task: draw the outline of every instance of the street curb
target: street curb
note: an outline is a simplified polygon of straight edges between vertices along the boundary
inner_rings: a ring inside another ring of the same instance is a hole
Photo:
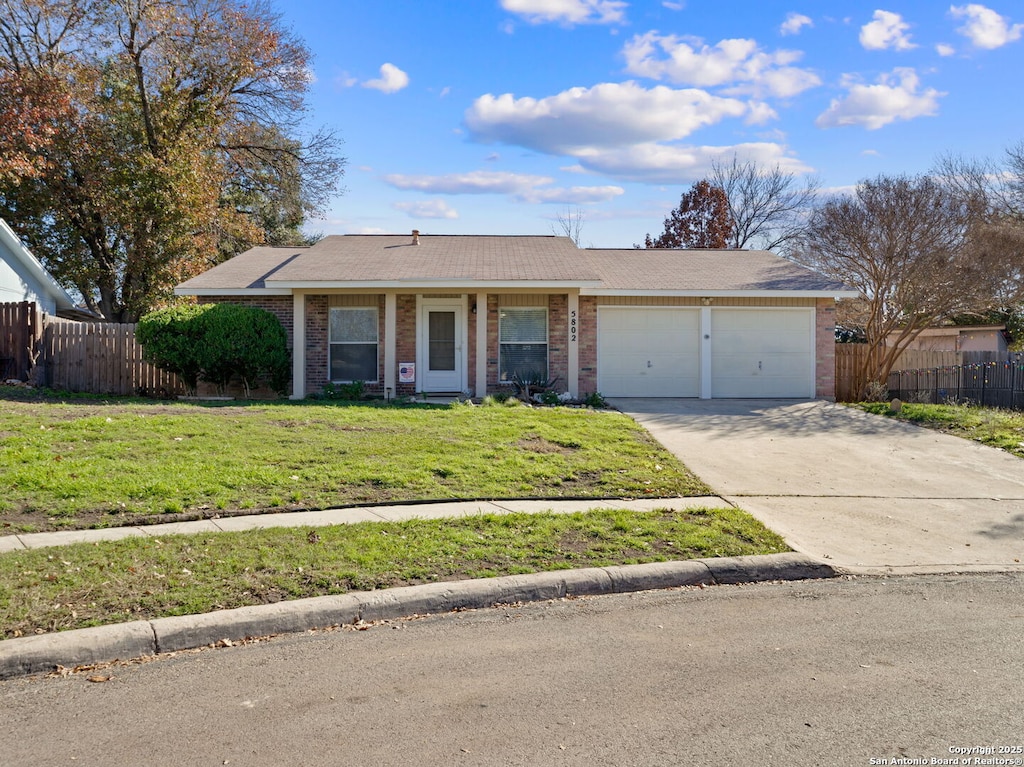
[[[785,553],[772,555],[679,561],[558,571],[429,584],[313,598],[225,610],[204,614],[172,617],[67,631],[0,641],[0,680],[55,670],[58,665],[66,667],[129,659],[270,635],[295,633],[317,628],[479,608],[505,604],[688,586],[831,578],[839,574],[832,567],[800,554]]]

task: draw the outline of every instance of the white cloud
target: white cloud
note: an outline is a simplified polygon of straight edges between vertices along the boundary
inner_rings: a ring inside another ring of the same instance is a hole
[[[577,186],[566,188],[534,189],[517,196],[521,201],[533,203],[585,204],[589,203],[604,202],[624,194],[624,189],[618,186],[608,185],[606,186]]]
[[[654,31],[633,37],[623,49],[627,72],[656,80],[667,80],[673,83],[705,87],[730,85],[734,94],[751,93],[790,97],[821,83],[819,77],[810,70],[789,66],[803,57],[800,51],[782,50],[771,53],[762,50],[754,39],[725,39],[710,47],[699,38],[661,35]]]
[[[785,35],[795,35],[800,33],[804,26],[813,27],[813,20],[808,16],[794,12],[790,12],[780,27],[780,34]]]
[[[590,151],[579,155],[580,164],[589,171],[602,173],[632,182],[675,185],[694,181],[708,176],[715,161],[730,161],[735,155],[742,161],[751,160],[767,166],[779,165],[785,172],[807,173],[812,169],[789,154],[784,145],[768,142],[758,143],[746,143],[730,146],[689,146],[646,143],[615,149]]]
[[[546,153],[576,155],[580,150],[596,147],[612,147],[650,141],[665,141],[683,138],[699,128],[714,124],[728,117],[743,117],[750,107],[737,99],[718,97],[697,89],[677,90],[662,86],[647,89],[629,81],[624,83],[602,83],[589,88],[574,88],[546,98],[516,98],[511,94],[496,96],[489,94],[479,97],[465,114],[466,125],[477,140],[487,142],[496,141],[525,147]]]
[[[918,46],[910,42],[910,37],[907,33],[910,27],[909,23],[904,22],[900,14],[882,10],[876,10],[873,15],[874,21],[865,24],[861,29],[859,39],[864,48],[874,50],[894,49],[899,50],[908,50]]]
[[[429,200],[415,202],[397,202],[392,205],[394,209],[405,212],[411,217],[416,218],[441,219],[456,219],[460,217],[455,209],[449,207],[444,200]]]
[[[625,193],[619,186],[576,186],[568,188],[552,187],[554,179],[550,177],[506,172],[474,171],[465,174],[425,175],[407,175],[395,174],[383,177],[386,183],[399,189],[412,190],[436,194],[504,194],[522,202],[539,203],[551,202],[580,204],[606,201]]]
[[[828,128],[858,125],[870,130],[875,130],[895,121],[935,115],[938,110],[938,99],[946,94],[933,89],[919,91],[920,81],[913,68],[895,68],[891,74],[882,74],[875,85],[864,85],[848,77],[844,79],[844,85],[849,91],[844,98],[832,100],[829,108],[817,118],[816,125],[821,128]]]
[[[760,125],[778,119],[779,115],[771,106],[764,102],[751,101],[747,104],[749,110],[745,122],[751,125]]]
[[[1021,38],[1024,28],[1024,24],[1011,24],[1008,19],[985,6],[973,3],[963,6],[950,6],[950,14],[955,18],[964,18],[967,22],[956,30],[969,39],[977,48],[995,49]]]
[[[347,88],[355,86],[358,82],[357,78],[353,77],[347,72],[343,72],[334,77],[333,82],[336,88]]]
[[[954,55],[956,52],[954,47],[948,44],[942,43],[938,43],[935,47],[936,52],[941,56],[946,57]]]
[[[591,23],[604,24],[616,24],[624,22],[624,11],[628,4],[620,0],[501,0],[501,5],[504,10],[521,16],[529,22],[535,24],[554,22],[570,25]]]
[[[878,150],[872,149],[866,149],[861,151],[861,155],[866,156],[881,156],[881,154]]]
[[[684,10],[686,6],[684,2],[673,2],[669,0],[665,0],[662,2],[662,6],[670,10],[676,11],[680,11]]]
[[[409,78],[407,74],[396,66],[390,63],[384,63],[380,68],[380,78],[368,80],[362,83],[363,87],[378,90],[384,93],[394,93],[406,87],[409,82]]]

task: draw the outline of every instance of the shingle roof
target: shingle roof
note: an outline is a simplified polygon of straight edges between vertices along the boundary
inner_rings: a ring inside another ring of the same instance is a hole
[[[266,290],[266,280],[310,249],[301,247],[280,247],[260,246],[255,247],[224,262],[178,286],[178,292],[188,295],[191,290]]]
[[[269,290],[288,292],[294,287],[339,287],[391,283],[403,285],[450,283],[559,284],[577,285],[586,292],[704,291],[709,292],[777,291],[848,292],[843,285],[765,251],[722,250],[718,251],[578,249],[568,237],[546,236],[520,236],[422,235],[417,246],[409,235],[340,235],[327,237],[308,248],[256,247],[180,285],[177,292],[187,295],[199,292]]]
[[[597,278],[580,260],[580,252],[569,238],[550,236],[469,236],[423,235],[415,246],[410,235],[345,235],[326,237],[274,275],[273,280],[290,283],[314,281],[341,282],[413,281],[417,280],[532,281],[591,281]]]
[[[592,249],[585,251],[587,260],[600,277],[602,285],[600,290],[619,291],[637,291],[652,290],[682,292],[688,291],[723,292],[758,291],[848,291],[844,285],[766,251],[738,250],[676,250],[654,249],[610,250]]]

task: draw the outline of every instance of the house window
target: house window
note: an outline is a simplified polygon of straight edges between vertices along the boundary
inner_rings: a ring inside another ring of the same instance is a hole
[[[521,380],[546,380],[548,376],[548,320],[546,308],[509,308],[500,309],[499,320],[499,374],[501,383],[511,383],[517,377]]]
[[[378,378],[378,308],[343,308],[330,308],[329,333],[329,349],[330,381],[335,382],[376,382]]]

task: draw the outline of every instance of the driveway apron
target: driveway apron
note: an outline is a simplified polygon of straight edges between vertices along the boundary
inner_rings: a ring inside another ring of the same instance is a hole
[[[1024,461],[1001,450],[825,401],[757,400],[629,399],[612,399],[611,404],[636,420],[727,501],[747,511],[780,534],[796,550],[852,572],[878,573],[1024,570]]]

